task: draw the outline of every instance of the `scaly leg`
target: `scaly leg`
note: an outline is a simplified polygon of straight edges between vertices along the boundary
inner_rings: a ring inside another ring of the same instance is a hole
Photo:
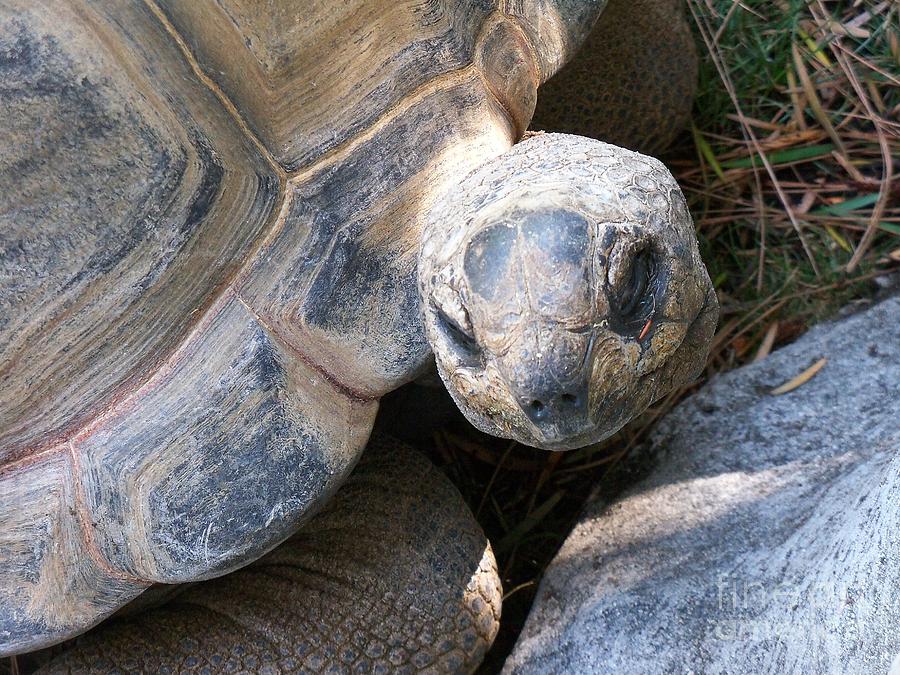
[[[696,87],[697,71],[697,53],[680,0],[610,0],[593,31],[575,58],[540,89],[538,102],[531,128],[585,135],[648,154],[659,153],[688,123]]]

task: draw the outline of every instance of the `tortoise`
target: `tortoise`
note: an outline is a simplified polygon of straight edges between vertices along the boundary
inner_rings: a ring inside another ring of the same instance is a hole
[[[486,432],[557,451],[604,438],[701,368],[716,320],[717,305],[683,197],[670,173],[657,160],[589,138],[554,133],[525,137],[539,89],[574,53],[603,9],[603,0],[464,0],[342,3],[233,0],[5,0],[0,18],[0,655],[43,648],[82,633],[152,588],[215,578],[263,558],[237,574],[189,588],[176,602],[98,632],[56,663],[59,668],[215,669],[223,664],[309,670],[336,666],[471,669],[491,642],[499,613],[499,584],[488,544],[457,494],[423,461],[390,441],[376,440],[351,481],[382,396],[424,373],[432,362],[466,418]],[[650,31],[628,39],[658,41],[659,25]]]

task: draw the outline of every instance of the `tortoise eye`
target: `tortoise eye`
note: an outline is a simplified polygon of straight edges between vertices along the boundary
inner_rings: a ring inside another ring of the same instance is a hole
[[[631,269],[626,282],[617,293],[616,302],[618,315],[625,324],[643,323],[652,309],[653,304],[652,289],[656,265],[652,252],[648,249],[643,249],[636,254],[632,260]]]
[[[620,311],[624,318],[633,315],[648,287],[651,265],[648,252],[645,250],[638,253],[633,260],[630,277],[622,291],[619,301]]]

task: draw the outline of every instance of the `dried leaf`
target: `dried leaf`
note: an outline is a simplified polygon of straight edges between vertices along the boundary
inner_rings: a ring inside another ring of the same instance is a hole
[[[754,363],[761,361],[769,355],[773,346],[778,333],[779,326],[779,322],[775,321],[770,325],[762,342],[753,360]]]
[[[807,47],[824,67],[828,69],[832,68],[832,63],[825,53],[806,31],[801,28],[798,28],[798,33],[803,40]]]
[[[804,194],[797,208],[797,213],[801,215],[807,214],[817,200],[817,195],[815,191],[811,190],[807,190]]]
[[[781,395],[793,391],[813,378],[827,363],[827,358],[822,358],[804,371],[792,379],[771,391],[770,395]]]
[[[843,141],[836,131],[823,107],[815,87],[806,67],[802,54],[796,44],[792,44],[792,53],[796,72],[799,78],[809,106],[818,122],[831,138],[837,148],[837,152],[845,158],[849,165],[849,156]]]

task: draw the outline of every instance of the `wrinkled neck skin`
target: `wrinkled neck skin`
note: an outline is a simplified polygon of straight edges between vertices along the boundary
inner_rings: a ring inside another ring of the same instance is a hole
[[[501,11],[515,18],[520,23],[530,42],[541,74],[541,82],[545,82],[573,57],[590,33],[606,5],[608,0],[501,0]]]

